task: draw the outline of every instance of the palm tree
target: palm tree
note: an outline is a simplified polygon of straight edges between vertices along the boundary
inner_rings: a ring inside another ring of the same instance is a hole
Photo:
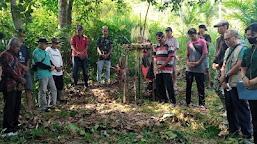
[[[212,4],[211,2],[207,2],[201,7],[200,8],[200,14],[201,12],[205,20],[205,22],[208,26],[209,24],[210,26],[211,22],[216,15],[217,17],[218,12],[217,10],[218,8],[217,3]]]
[[[252,23],[257,21],[257,0],[232,0],[224,2],[223,1],[224,6],[231,9],[236,10],[236,11],[228,15],[229,17],[234,18],[239,20],[244,24],[242,25],[247,26]]]

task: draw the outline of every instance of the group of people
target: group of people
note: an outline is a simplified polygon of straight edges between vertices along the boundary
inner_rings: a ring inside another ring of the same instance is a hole
[[[238,89],[236,83],[242,81],[247,89],[257,89],[257,66],[255,63],[257,60],[257,55],[256,51],[257,45],[257,23],[250,24],[245,30],[245,36],[252,46],[249,49],[242,40],[238,40],[238,31],[235,29],[229,29],[229,22],[225,20],[221,20],[218,24],[213,26],[218,28],[218,32],[220,35],[216,41],[215,53],[212,68],[216,70],[214,82],[214,88],[217,94],[220,98],[225,109],[229,126],[227,131],[230,132],[224,136],[239,134],[241,132],[245,138],[251,138],[253,132],[254,139],[254,143],[257,143],[257,114],[256,110],[257,104],[257,100],[253,100],[239,99]],[[197,85],[199,100],[199,104],[202,109],[205,109],[205,99],[204,76],[205,72],[207,75],[207,80],[210,80],[209,69],[208,48],[211,42],[211,36],[204,33],[207,30],[205,25],[199,25],[199,33],[193,28],[188,29],[188,35],[191,40],[187,44],[186,54],[187,54],[186,62],[187,66],[186,71],[186,102],[187,106],[190,106],[191,100],[191,89],[193,80],[195,79]],[[160,101],[165,102],[171,102],[172,107],[176,105],[176,99],[174,93],[174,89],[173,85],[175,85],[172,79],[172,74],[174,71],[174,66],[176,62],[175,57],[176,59],[175,51],[178,49],[177,42],[171,41],[169,32],[172,31],[169,26],[166,30],[166,38],[162,32],[157,32],[156,35],[157,45],[153,51],[154,62],[156,71],[156,94]],[[207,88],[211,87],[209,81]]]
[[[26,94],[28,111],[31,111],[31,97],[32,83],[30,71],[30,64],[32,61],[32,68],[34,72],[34,80],[38,81],[38,97],[39,107],[41,111],[49,112],[49,108],[54,109],[57,102],[66,103],[62,99],[62,91],[64,86],[63,77],[63,63],[62,56],[58,48],[60,43],[58,39],[54,37],[51,40],[51,46],[48,47],[49,42],[47,38],[41,37],[38,41],[38,46],[33,52],[32,59],[30,56],[28,47],[24,45],[25,35],[21,32],[18,38],[12,38],[9,42],[7,49],[1,53],[0,60],[1,65],[0,72],[3,72],[2,82],[5,106],[4,107],[4,115],[3,128],[6,128],[5,133],[14,135],[17,129],[19,113],[21,104],[21,93],[24,88]],[[215,53],[212,68],[216,70],[214,82],[214,89],[219,96],[227,113],[227,117],[229,125],[229,134],[239,133],[239,129],[246,138],[252,137],[252,130],[250,112],[252,115],[252,120],[255,144],[257,141],[257,117],[256,112],[257,101],[253,100],[250,101],[239,99],[236,82],[242,81],[247,89],[257,89],[257,67],[254,62],[257,61],[257,56],[256,52],[257,44],[257,23],[250,24],[245,30],[245,35],[252,47],[248,48],[238,40],[238,31],[235,29],[229,29],[229,22],[225,20],[221,20],[216,26],[220,35],[216,41]],[[186,53],[186,102],[187,106],[191,106],[191,94],[192,84],[195,78],[197,86],[200,106],[205,110],[205,97],[204,74],[206,74],[208,82],[207,89],[211,87],[210,81],[209,60],[208,56],[211,39],[210,35],[206,34],[207,29],[205,25],[199,25],[199,32],[194,28],[189,28],[188,33],[190,40],[187,44]],[[176,99],[173,87],[177,87],[176,78],[176,62],[177,64],[176,52],[179,48],[179,40],[172,35],[172,27],[166,28],[166,35],[162,32],[156,32],[156,40],[158,43],[153,49],[152,57],[154,58],[155,71],[156,75],[156,90],[157,98],[162,102],[171,102],[171,106],[176,106]],[[78,87],[78,68],[82,67],[84,79],[84,87],[89,89],[88,78],[88,56],[87,51],[89,43],[87,36],[83,35],[83,28],[80,24],[76,26],[77,35],[72,36],[71,42],[73,70],[74,88]],[[103,25],[102,30],[103,35],[98,38],[97,43],[97,50],[99,57],[97,64],[97,82],[100,87],[102,83],[101,77],[103,68],[106,68],[106,75],[104,84],[108,85],[110,76],[111,58],[111,54],[113,50],[113,42],[112,37],[108,36],[108,27]],[[49,91],[50,97],[49,101],[47,102],[46,96]],[[250,106],[249,110],[248,102]]]
[[[0,58],[0,72],[2,80],[1,81],[1,87],[4,97],[4,116],[3,123],[4,133],[7,135],[17,135],[18,125],[18,119],[21,106],[21,95],[24,88],[27,100],[27,110],[32,114],[31,106],[32,88],[32,80],[30,70],[30,66],[34,72],[34,80],[38,82],[38,104],[41,111],[48,112],[56,107],[56,103],[64,104],[67,102],[62,99],[62,91],[64,86],[63,73],[63,61],[61,53],[59,49],[60,40],[54,37],[52,37],[50,43],[47,38],[43,37],[39,38],[37,47],[33,52],[32,57],[30,57],[29,48],[23,44],[25,37],[25,33],[19,33],[18,38],[14,37],[10,39],[6,50],[1,53]],[[76,29],[77,33],[76,35],[72,36],[71,42],[73,70],[74,88],[77,88],[78,84],[78,71],[79,67],[82,67],[85,85],[84,83],[85,88],[89,88],[88,81],[87,51],[89,43],[87,37],[83,33],[83,27],[78,24]],[[97,50],[99,54],[98,69],[98,84],[101,85],[101,73],[104,66],[107,70],[105,81],[105,85],[107,85],[110,77],[111,57],[113,46],[112,38],[108,34],[108,27],[103,25],[102,30],[103,35],[98,38],[97,45]],[[49,99],[47,102],[47,96],[49,93]],[[49,43],[51,46],[47,47]]]

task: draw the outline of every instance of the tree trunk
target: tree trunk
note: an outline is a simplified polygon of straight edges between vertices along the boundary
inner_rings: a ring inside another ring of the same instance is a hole
[[[58,28],[60,29],[66,26],[67,26],[67,0],[58,0],[58,24],[59,22]]]
[[[14,22],[14,26],[16,30],[21,31],[23,30],[23,26],[21,21],[19,17],[19,12],[16,5],[16,0],[10,0],[11,9],[13,24]]]
[[[67,9],[67,25],[68,27],[71,26],[72,22],[72,9],[74,0],[69,0],[68,6]]]

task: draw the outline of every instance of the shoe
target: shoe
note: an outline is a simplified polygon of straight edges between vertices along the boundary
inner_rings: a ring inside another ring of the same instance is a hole
[[[41,109],[42,112],[50,112],[49,109],[45,108],[47,109]]]
[[[19,134],[17,131],[15,132],[11,132],[2,134],[2,137],[11,136],[15,136]]]
[[[59,103],[62,104],[66,104],[67,102],[67,100],[59,100]]]
[[[208,85],[206,89],[210,90],[212,88],[209,86]]]

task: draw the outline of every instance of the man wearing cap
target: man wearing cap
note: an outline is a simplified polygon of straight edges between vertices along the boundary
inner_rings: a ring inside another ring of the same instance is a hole
[[[63,75],[63,63],[62,56],[59,50],[58,51],[59,43],[60,43],[58,39],[54,37],[52,38],[51,39],[51,46],[46,48],[46,50],[49,54],[50,55],[50,59],[52,63],[55,67],[55,68],[52,72],[53,78],[55,82],[55,85],[57,89],[57,101],[61,103],[64,103],[64,100],[62,100],[62,91],[64,86]]]
[[[55,109],[56,102],[57,92],[54,80],[52,75],[52,71],[55,70],[55,66],[52,65],[50,60],[50,56],[48,52],[44,50],[47,48],[48,42],[47,38],[43,37],[42,37],[36,42],[38,42],[38,46],[33,52],[33,57],[32,64],[36,67],[32,69],[35,71],[35,80],[38,81],[39,81],[39,91],[38,96],[39,100],[39,106],[41,111],[49,112],[48,108],[47,107],[47,102],[46,98],[47,88],[50,92],[50,97],[51,109]]]
[[[156,35],[156,40],[159,42],[153,50],[154,64],[155,64],[156,72],[156,82],[157,96],[160,102],[164,102],[169,103],[170,100],[172,100],[171,105],[174,106],[176,105],[176,100],[174,92],[172,77],[173,67],[174,48],[170,41],[166,40],[166,38],[163,32],[157,32]],[[169,99],[168,97],[167,99],[166,91],[167,90]]]
[[[205,40],[206,42],[208,52],[209,54],[209,48],[211,41],[211,37],[210,35],[205,33],[206,30],[207,32],[207,29],[205,25],[199,25],[199,35],[200,33],[199,37]],[[211,87],[211,81],[209,67],[209,57],[207,56],[203,63],[204,63],[206,73],[207,77],[208,84],[207,89],[210,89]]]
[[[176,54],[176,50],[179,49],[179,43],[178,39],[173,36],[172,33],[172,29],[171,27],[167,27],[166,30],[166,36],[167,40],[171,42],[174,47],[174,56],[175,54],[174,58],[173,69],[173,75],[172,73],[173,77],[173,84],[176,89],[177,86],[176,80],[177,78],[177,74],[176,67],[177,61]]]
[[[84,79],[85,85],[84,83],[85,88],[87,88],[89,87],[88,82],[88,56],[87,51],[89,43],[88,41],[88,37],[84,35],[83,34],[83,28],[81,25],[77,25],[77,30],[76,28],[77,34],[77,35],[72,36],[71,42],[72,56],[73,70],[74,88],[77,88],[78,76],[78,72],[79,64],[81,64],[83,72]]]
[[[26,96],[27,100],[27,110],[31,113],[32,113],[31,108],[32,91],[32,81],[30,71],[30,63],[31,61],[29,49],[26,45],[22,44],[17,54],[15,55],[17,56],[20,63],[21,68],[23,69],[24,79],[26,80],[25,89]],[[19,33],[19,38],[23,44],[24,40],[25,42],[25,34],[23,33]]]
[[[186,100],[187,106],[189,106],[191,102],[191,94],[192,84],[195,78],[196,82],[198,91],[199,100],[199,104],[203,110],[204,108],[205,110],[204,104],[205,106],[205,100],[204,81],[204,76],[205,68],[203,62],[207,55],[208,54],[207,47],[205,40],[198,38],[197,39],[196,33],[197,35],[196,29],[192,28],[188,30],[188,35],[191,40],[187,44],[187,60],[186,79]]]
[[[97,66],[98,67],[98,71],[97,75],[98,85],[102,84],[101,83],[101,73],[104,67],[106,67],[106,74],[105,81],[105,85],[107,85],[110,77],[111,58],[111,54],[113,49],[113,42],[112,37],[108,36],[108,27],[103,25],[102,30],[103,35],[98,38],[97,43],[97,51],[99,55],[99,58]]]
[[[223,64],[223,60],[225,52],[228,47],[226,43],[225,44],[224,35],[225,31],[228,29],[229,25],[228,21],[224,20],[222,20],[216,25],[213,26],[218,28],[218,32],[220,35],[221,36],[217,38],[216,43],[214,58],[212,67],[213,67],[214,71],[215,69],[216,71],[214,82],[214,87],[215,91],[220,98],[222,102],[224,110],[225,110],[225,102],[224,91],[220,82],[219,79],[221,75],[221,69]]]

